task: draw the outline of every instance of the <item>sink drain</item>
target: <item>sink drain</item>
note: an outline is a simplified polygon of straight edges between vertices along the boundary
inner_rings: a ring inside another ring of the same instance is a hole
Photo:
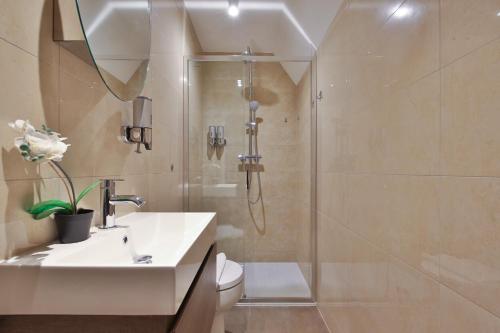
[[[133,247],[133,246],[130,241],[129,243],[129,236],[125,236],[122,238],[123,244],[127,245],[132,256],[134,264],[152,264],[152,256],[150,255],[138,255]]]

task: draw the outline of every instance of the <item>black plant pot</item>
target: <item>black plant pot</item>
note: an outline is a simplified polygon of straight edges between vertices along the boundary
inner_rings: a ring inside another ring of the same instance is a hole
[[[79,209],[76,215],[71,215],[55,214],[55,221],[59,237],[59,241],[62,243],[74,243],[83,241],[89,238],[90,230],[91,223],[93,215],[93,210]]]

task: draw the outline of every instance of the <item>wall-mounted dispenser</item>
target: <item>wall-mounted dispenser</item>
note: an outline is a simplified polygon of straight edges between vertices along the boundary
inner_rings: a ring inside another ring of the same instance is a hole
[[[222,147],[226,145],[226,141],[224,133],[224,126],[217,126],[216,131],[216,144],[218,147]]]
[[[208,137],[208,143],[211,147],[215,147],[217,143],[217,130],[216,126],[209,126]]]
[[[221,160],[220,159],[224,151],[224,148],[227,143],[224,132],[224,126],[209,126],[207,136],[207,156],[210,161],[215,152],[217,159]]]
[[[133,102],[133,126],[122,126],[121,133],[122,138],[125,143],[133,144],[137,144],[137,153],[141,153],[139,145],[144,144],[146,150],[152,150],[152,101],[149,97],[139,96]]]
[[[226,140],[224,134],[224,126],[209,126],[208,135],[207,134],[208,142],[209,146],[213,148],[220,148],[226,145]]]

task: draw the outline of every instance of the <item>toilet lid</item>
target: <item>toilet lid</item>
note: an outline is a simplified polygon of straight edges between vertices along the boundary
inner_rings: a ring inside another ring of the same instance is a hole
[[[241,266],[237,263],[226,259],[225,253],[221,253],[217,255],[217,288],[219,291],[229,289],[234,287],[240,283],[243,279],[243,270]]]

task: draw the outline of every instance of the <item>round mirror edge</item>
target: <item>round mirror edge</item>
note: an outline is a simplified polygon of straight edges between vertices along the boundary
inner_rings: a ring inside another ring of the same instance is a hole
[[[151,62],[151,53],[152,31],[152,0],[146,0],[148,4],[148,17],[149,33],[148,37],[149,41],[148,46],[148,57],[147,61],[146,74],[142,83],[142,88],[136,93],[134,97],[130,97],[128,98],[120,96],[115,91],[108,83],[104,78],[98,65],[94,57],[90,44],[88,40],[83,21],[79,2],[82,0],[74,0],[77,10],[78,18],[82,31],[89,54],[102,82],[103,82],[109,92],[118,99],[124,102],[134,101],[137,97],[141,96],[144,89],[147,78],[147,73],[149,70],[149,66]]]

